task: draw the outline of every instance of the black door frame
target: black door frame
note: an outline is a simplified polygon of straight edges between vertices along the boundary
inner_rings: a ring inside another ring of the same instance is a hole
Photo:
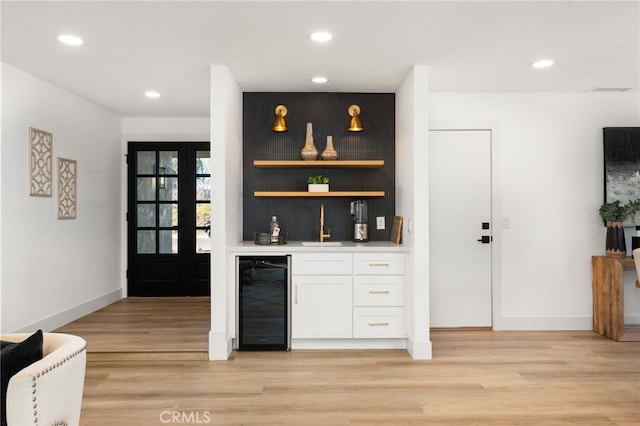
[[[196,151],[209,151],[210,142],[128,142],[127,171],[127,280],[128,296],[210,296],[210,253],[196,253],[196,229],[203,230],[204,226],[196,226],[196,176],[204,176],[196,174]],[[139,151],[155,151],[157,160],[159,151],[178,151],[178,172],[177,177],[178,199],[172,202],[178,204],[177,224],[170,226],[139,227],[137,222],[137,178],[154,179],[158,184],[154,190],[156,195],[149,205],[156,205],[156,213],[162,203],[159,199],[160,180],[171,179],[171,173],[167,174],[154,164],[153,174],[137,174],[137,155]],[[160,231],[178,231],[177,254],[168,253],[164,254],[158,253],[160,237],[156,237],[156,253],[137,254],[137,230],[155,231],[158,236]]]

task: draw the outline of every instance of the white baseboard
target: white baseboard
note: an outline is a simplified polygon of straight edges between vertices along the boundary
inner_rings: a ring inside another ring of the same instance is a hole
[[[546,330],[553,331],[578,330],[593,330],[593,319],[590,314],[589,316],[535,316],[531,317],[527,316],[502,316],[500,322],[500,328],[494,327],[494,330],[531,330],[542,331]]]
[[[210,330],[209,335],[209,361],[220,360],[228,360],[233,348],[233,339],[224,332],[217,332]]]
[[[428,360],[432,359],[432,345],[431,341],[423,341],[417,342],[409,338],[407,340],[407,350],[411,356],[415,360]]]
[[[625,315],[624,317],[624,321],[625,325],[636,325],[640,324],[640,314],[634,314],[630,315]]]
[[[406,349],[407,345],[406,339],[292,339],[291,346],[292,350],[300,349],[329,350],[333,349],[337,350],[348,349],[366,349],[370,350],[375,349]]]
[[[38,329],[41,329],[46,332],[56,329],[80,318],[115,302],[123,298],[122,289],[118,289],[106,294],[46,318],[37,321],[14,332],[32,332]]]

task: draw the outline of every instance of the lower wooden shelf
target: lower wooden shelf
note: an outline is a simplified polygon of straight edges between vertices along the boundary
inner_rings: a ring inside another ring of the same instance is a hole
[[[385,197],[385,191],[339,191],[319,192],[297,191],[254,191],[254,197]]]

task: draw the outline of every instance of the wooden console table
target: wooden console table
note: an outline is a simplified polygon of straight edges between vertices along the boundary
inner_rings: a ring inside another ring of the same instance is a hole
[[[630,257],[619,259],[611,258],[604,256],[592,256],[593,322],[593,331],[617,341],[640,341],[640,325],[624,325],[624,268],[635,268],[634,260]]]

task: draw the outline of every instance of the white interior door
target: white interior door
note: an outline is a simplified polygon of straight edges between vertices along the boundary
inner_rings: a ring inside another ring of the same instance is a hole
[[[488,327],[492,326],[491,287],[491,168],[491,130],[432,130],[429,137],[430,205],[430,327]]]

